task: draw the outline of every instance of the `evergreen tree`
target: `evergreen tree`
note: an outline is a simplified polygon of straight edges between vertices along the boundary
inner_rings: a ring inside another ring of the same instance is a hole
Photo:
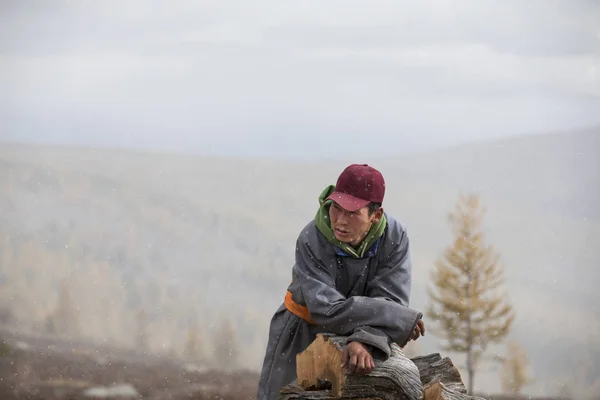
[[[503,270],[498,262],[500,257],[495,254],[491,246],[485,244],[482,229],[484,212],[476,195],[461,195],[454,211],[448,216],[454,236],[454,242],[436,263],[432,275],[433,287],[427,288],[431,301],[427,309],[428,317],[438,325],[432,331],[443,339],[442,348],[447,351],[465,353],[469,393],[473,392],[475,370],[482,358],[489,344],[501,342],[509,332],[514,318],[511,305],[507,301],[507,296],[497,290],[503,283]]]
[[[519,395],[524,387],[531,382],[528,372],[529,363],[528,358],[524,349],[518,342],[509,342],[507,345],[507,353],[502,365],[500,372],[500,375],[502,387],[505,392],[515,395]]]
[[[146,313],[144,309],[140,308],[136,314],[136,334],[135,341],[137,350],[146,351],[149,349],[148,330],[148,318]]]
[[[187,332],[187,336],[184,348],[184,357],[191,361],[200,361],[203,357],[203,352],[202,343],[200,338],[198,329],[197,325],[194,320],[189,326]]]
[[[216,336],[213,342],[214,344],[215,357],[220,366],[226,369],[231,369],[236,367],[237,365],[239,354],[239,349],[235,330],[232,324],[228,319],[224,319],[221,324],[220,329],[216,332]]]
[[[55,311],[47,317],[45,324],[47,332],[62,335],[77,335],[80,331],[80,318],[79,311],[72,297],[70,288],[67,281],[62,281],[60,287],[57,305]]]

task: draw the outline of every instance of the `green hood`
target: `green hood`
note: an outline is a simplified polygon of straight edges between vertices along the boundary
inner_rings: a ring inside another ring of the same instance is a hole
[[[336,239],[331,227],[329,215],[329,208],[331,205],[332,201],[326,199],[335,189],[335,185],[330,185],[322,191],[319,197],[319,205],[320,205],[315,218],[316,225],[318,229],[327,239],[331,243],[350,255],[355,258],[362,258],[367,250],[381,237],[385,229],[387,221],[384,213],[378,223],[372,226],[369,232],[365,238],[357,248],[342,242]]]

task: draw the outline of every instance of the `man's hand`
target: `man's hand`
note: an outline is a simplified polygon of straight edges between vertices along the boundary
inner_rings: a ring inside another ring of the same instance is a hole
[[[411,340],[417,340],[420,336],[424,336],[425,334],[425,326],[423,321],[421,320],[419,320],[411,336]]]
[[[354,373],[360,375],[370,373],[375,367],[374,361],[368,349],[362,343],[352,341],[346,346],[342,354],[342,368],[347,368],[348,373]]]

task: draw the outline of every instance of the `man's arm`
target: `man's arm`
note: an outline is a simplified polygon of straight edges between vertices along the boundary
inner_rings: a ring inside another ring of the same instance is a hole
[[[408,308],[411,289],[411,280],[412,266],[410,256],[410,252],[409,239],[405,230],[401,230],[400,235],[399,242],[377,268],[375,275],[367,284],[366,295],[372,298],[382,298]],[[394,340],[383,330],[368,326],[357,327],[348,340],[352,340],[367,344],[389,356],[390,352],[389,344]],[[405,342],[396,342],[403,346]]]
[[[335,280],[333,272],[337,266],[327,267],[314,255],[308,243],[301,236],[297,242],[296,257],[296,262],[294,266],[294,279],[299,282],[303,297],[312,318],[316,323],[334,333],[342,335],[349,335],[356,332],[357,328],[365,329],[369,328],[381,331],[396,343],[403,345],[409,340],[418,320],[422,317],[421,313],[383,297],[353,296],[347,299],[335,289]]]

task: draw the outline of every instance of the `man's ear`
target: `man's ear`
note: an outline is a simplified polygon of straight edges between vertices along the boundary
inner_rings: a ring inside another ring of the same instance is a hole
[[[378,209],[373,213],[372,220],[373,223],[378,223],[382,217],[383,215],[383,208],[381,207]]]

